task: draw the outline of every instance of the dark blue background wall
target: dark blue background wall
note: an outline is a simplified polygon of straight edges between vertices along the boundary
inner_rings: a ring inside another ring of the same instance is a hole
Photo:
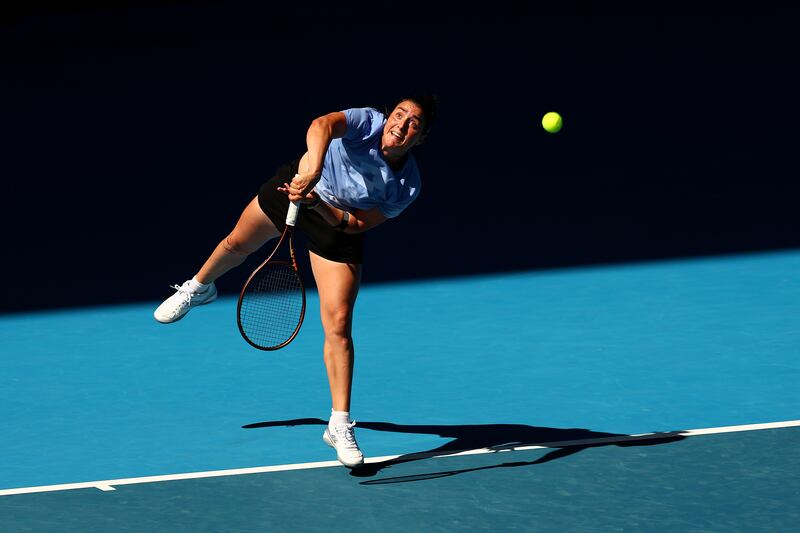
[[[469,10],[312,7],[306,4],[278,9],[254,2],[196,3],[127,2],[113,9],[78,3],[64,8],[32,3],[5,17],[0,27],[3,208],[3,311],[159,299],[170,293],[166,285],[187,279],[235,222],[240,211],[276,166],[303,153],[305,128],[315,116],[353,106],[385,106],[412,90],[437,92],[441,100],[440,121],[418,154],[424,180],[424,194],[404,215],[369,234],[364,282],[795,247],[800,245],[796,153],[799,132],[797,18],[792,12],[758,17],[544,14],[521,8]],[[566,118],[563,132],[550,136],[538,125],[542,113],[556,109]],[[256,259],[219,281],[222,291],[236,292]]]

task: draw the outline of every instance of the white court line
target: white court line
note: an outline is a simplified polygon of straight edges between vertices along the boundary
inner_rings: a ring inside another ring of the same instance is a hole
[[[800,427],[800,420],[676,431],[670,432],[652,433],[567,441],[549,442],[534,445],[516,446],[503,446],[484,448],[444,454],[431,452],[425,453],[396,455],[367,458],[366,463],[378,463],[402,458],[403,461],[428,458],[462,456],[517,451],[578,446],[591,446],[624,442],[654,440],[772,429]],[[182,480],[301,470],[342,466],[337,460],[247,468],[163,475],[97,481],[6,489],[0,490],[0,496],[4,496],[94,488],[104,491],[114,491],[117,486]]]

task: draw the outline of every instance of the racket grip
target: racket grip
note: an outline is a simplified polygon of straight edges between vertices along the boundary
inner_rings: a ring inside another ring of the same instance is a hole
[[[296,201],[297,202],[290,202],[287,213],[286,221],[286,225],[294,227],[297,219],[300,202]]]

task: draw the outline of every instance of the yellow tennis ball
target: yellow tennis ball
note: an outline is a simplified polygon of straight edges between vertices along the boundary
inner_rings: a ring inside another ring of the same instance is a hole
[[[548,112],[543,116],[542,121],[542,125],[545,130],[550,133],[556,133],[562,128],[563,122],[562,118],[559,113],[555,112]]]

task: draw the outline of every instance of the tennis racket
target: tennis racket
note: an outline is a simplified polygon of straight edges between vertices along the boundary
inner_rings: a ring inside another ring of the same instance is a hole
[[[237,323],[241,334],[248,343],[257,349],[270,351],[279,349],[289,344],[296,336],[302,324],[306,307],[305,289],[299,274],[292,241],[293,231],[298,213],[299,202],[290,202],[287,214],[286,225],[278,243],[272,253],[250,276],[244,285],[240,294],[237,307]],[[278,253],[286,244],[288,247],[290,261],[278,259]]]

